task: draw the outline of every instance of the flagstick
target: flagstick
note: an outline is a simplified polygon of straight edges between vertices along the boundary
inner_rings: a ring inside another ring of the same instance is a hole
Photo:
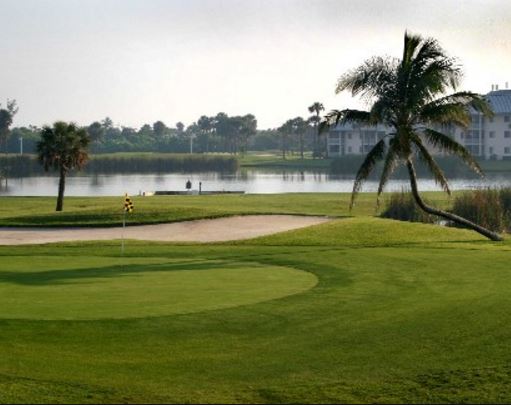
[[[126,211],[124,209],[123,217],[123,221],[122,236],[121,253],[122,258],[124,255],[124,237],[126,221]]]

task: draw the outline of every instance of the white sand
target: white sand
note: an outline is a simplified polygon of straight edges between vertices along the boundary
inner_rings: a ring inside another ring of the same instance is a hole
[[[301,216],[289,215],[248,215],[215,219],[187,221],[165,224],[133,226],[127,226],[124,232],[124,238],[131,239],[154,241],[213,242],[246,239],[309,226],[323,223],[331,220],[326,217]],[[53,242],[99,240],[121,239],[123,235],[122,227],[106,228],[12,228],[0,227],[0,245],[44,244]]]

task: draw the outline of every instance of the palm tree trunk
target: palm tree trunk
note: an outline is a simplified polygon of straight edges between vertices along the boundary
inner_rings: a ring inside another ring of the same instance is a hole
[[[304,143],[303,134],[300,134],[300,150],[301,160],[305,159],[304,158]]]
[[[417,183],[415,168],[411,159],[408,159],[406,163],[411,183],[412,194],[416,202],[421,209],[427,213],[430,214],[442,217],[471,229],[494,241],[502,241],[503,239],[500,235],[457,215],[431,207],[424,202],[419,194]]]
[[[63,201],[64,197],[65,185],[66,170],[63,168],[61,168],[60,171],[59,185],[58,192],[58,196],[57,200],[56,211],[62,211],[63,209]]]

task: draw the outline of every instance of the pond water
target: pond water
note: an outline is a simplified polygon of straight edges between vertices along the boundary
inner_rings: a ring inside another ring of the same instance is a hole
[[[230,191],[244,191],[248,193],[332,192],[351,192],[353,184],[353,176],[342,176],[325,173],[301,172],[264,172],[252,170],[229,174],[213,172],[204,173],[136,174],[96,175],[72,176],[67,177],[65,195],[70,196],[113,196],[127,194],[136,195],[142,192],[165,191],[173,190],[180,191],[185,191],[185,184],[189,178],[192,183],[192,190],[198,190],[201,181],[203,191],[221,190]],[[0,185],[0,196],[56,196],[59,178],[47,176],[36,177],[10,178],[7,184]],[[449,182],[452,190],[472,189],[488,187],[511,187],[511,175],[501,173],[497,175],[490,175],[485,179],[454,179]],[[409,188],[409,181],[397,179],[389,181],[385,191],[398,191]],[[419,180],[420,191],[440,190],[433,180]],[[365,182],[362,191],[376,191],[379,183],[373,180]]]

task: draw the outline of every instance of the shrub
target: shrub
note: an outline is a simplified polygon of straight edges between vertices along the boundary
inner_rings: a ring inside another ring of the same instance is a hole
[[[500,189],[499,190],[499,196],[502,207],[506,216],[511,216],[511,188],[502,188]]]
[[[506,216],[504,204],[507,204],[509,216],[509,207],[511,203],[511,190],[500,190],[487,188],[487,189],[476,190],[469,192],[465,192],[455,198],[452,210],[453,213],[467,219],[495,232],[503,232],[506,228]],[[459,226],[456,224],[448,224],[454,226]],[[500,199],[506,199],[505,203]]]
[[[386,204],[385,210],[381,213],[381,217],[405,221],[415,222],[434,223],[435,221],[435,217],[428,214],[421,210],[417,205],[411,193],[402,191],[398,192],[392,193]]]

